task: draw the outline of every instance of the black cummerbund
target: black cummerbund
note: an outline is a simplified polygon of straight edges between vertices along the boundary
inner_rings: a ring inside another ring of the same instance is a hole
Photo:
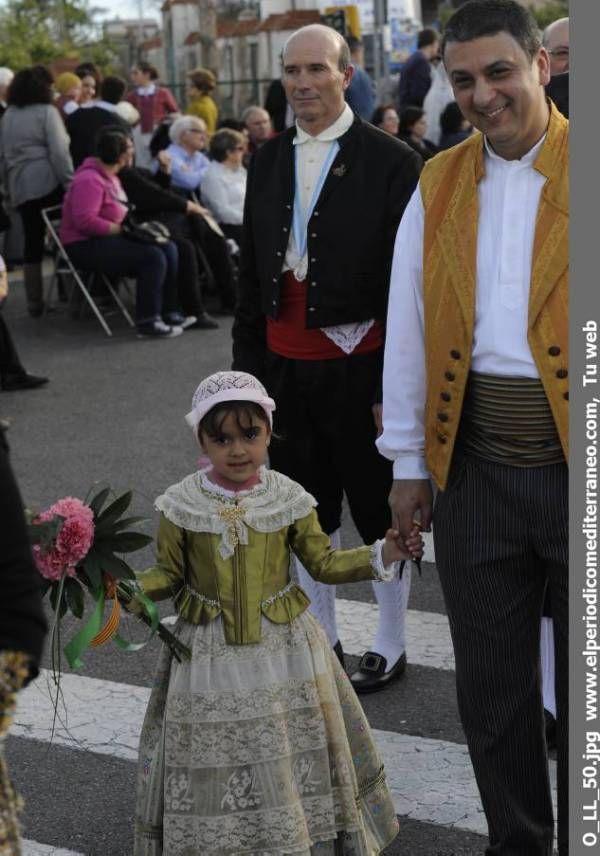
[[[564,462],[564,456],[550,407],[541,381],[537,378],[510,377],[470,372],[468,382],[459,433],[460,447],[466,452],[494,462],[521,467],[534,467]]]

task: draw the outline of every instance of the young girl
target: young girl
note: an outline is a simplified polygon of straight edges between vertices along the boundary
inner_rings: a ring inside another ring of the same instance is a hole
[[[192,652],[191,661],[177,663],[163,650],[141,736],[134,856],[210,856],[294,854],[301,856],[366,856],[381,852],[397,835],[397,822],[381,762],[360,704],[324,633],[307,609],[309,599],[289,577],[290,551],[294,551],[317,580],[334,583],[389,578],[396,572],[393,562],[421,555],[423,542],[416,528],[403,547],[393,529],[375,546],[333,551],[318,524],[314,499],[299,484],[263,466],[271,436],[273,401],[255,378],[242,372],[220,372],[204,380],[196,391],[187,419],[211,465],[169,488],[155,503],[160,512],[157,565],[137,575],[143,591],[156,601],[173,596],[179,617],[174,630]]]

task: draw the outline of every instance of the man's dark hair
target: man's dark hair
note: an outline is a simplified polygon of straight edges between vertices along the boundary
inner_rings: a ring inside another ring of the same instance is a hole
[[[431,45],[440,40],[440,36],[436,29],[430,28],[425,28],[419,32],[417,38],[417,48],[419,49]]]
[[[96,137],[94,147],[95,153],[101,162],[109,166],[115,165],[121,156],[126,152],[130,136],[124,129],[118,126],[107,126],[101,128]]]
[[[15,75],[9,87],[7,94],[7,104],[11,106],[22,107],[38,104],[51,104],[53,100],[53,93],[52,89],[53,79],[49,71],[44,66],[38,65],[19,70]]]
[[[452,42],[464,42],[486,36],[492,36],[502,32],[508,32],[532,60],[541,46],[541,33],[530,11],[515,0],[470,0],[456,11],[448,21],[444,30],[442,45],[442,57],[447,45]]]
[[[103,80],[100,86],[100,98],[105,101],[112,104],[117,104],[122,100],[126,87],[126,82],[121,78],[114,76],[106,76]]]

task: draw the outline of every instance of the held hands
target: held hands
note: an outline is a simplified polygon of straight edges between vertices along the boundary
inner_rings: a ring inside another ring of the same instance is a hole
[[[392,527],[397,530],[405,537],[410,533],[416,520],[422,530],[429,532],[431,528],[433,497],[430,483],[428,479],[403,479],[401,480],[394,480],[388,500],[392,515]]]
[[[420,559],[423,554],[424,548],[424,543],[421,534],[421,528],[418,524],[414,524],[408,535],[405,539],[400,535],[399,531],[395,529],[391,529],[387,530],[384,543],[382,549],[382,558],[383,562],[386,567],[394,562],[405,560]]]

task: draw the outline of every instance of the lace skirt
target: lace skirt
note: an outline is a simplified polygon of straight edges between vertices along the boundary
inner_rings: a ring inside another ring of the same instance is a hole
[[[260,644],[231,646],[224,641],[221,619],[197,627],[179,619],[175,632],[192,651],[192,662],[177,663],[163,647],[141,736],[138,773],[134,856],[213,856],[295,854],[302,856],[371,856],[380,852],[397,836],[398,824],[381,762],[361,706],[322,629],[307,611],[288,624],[278,625],[263,618]]]

